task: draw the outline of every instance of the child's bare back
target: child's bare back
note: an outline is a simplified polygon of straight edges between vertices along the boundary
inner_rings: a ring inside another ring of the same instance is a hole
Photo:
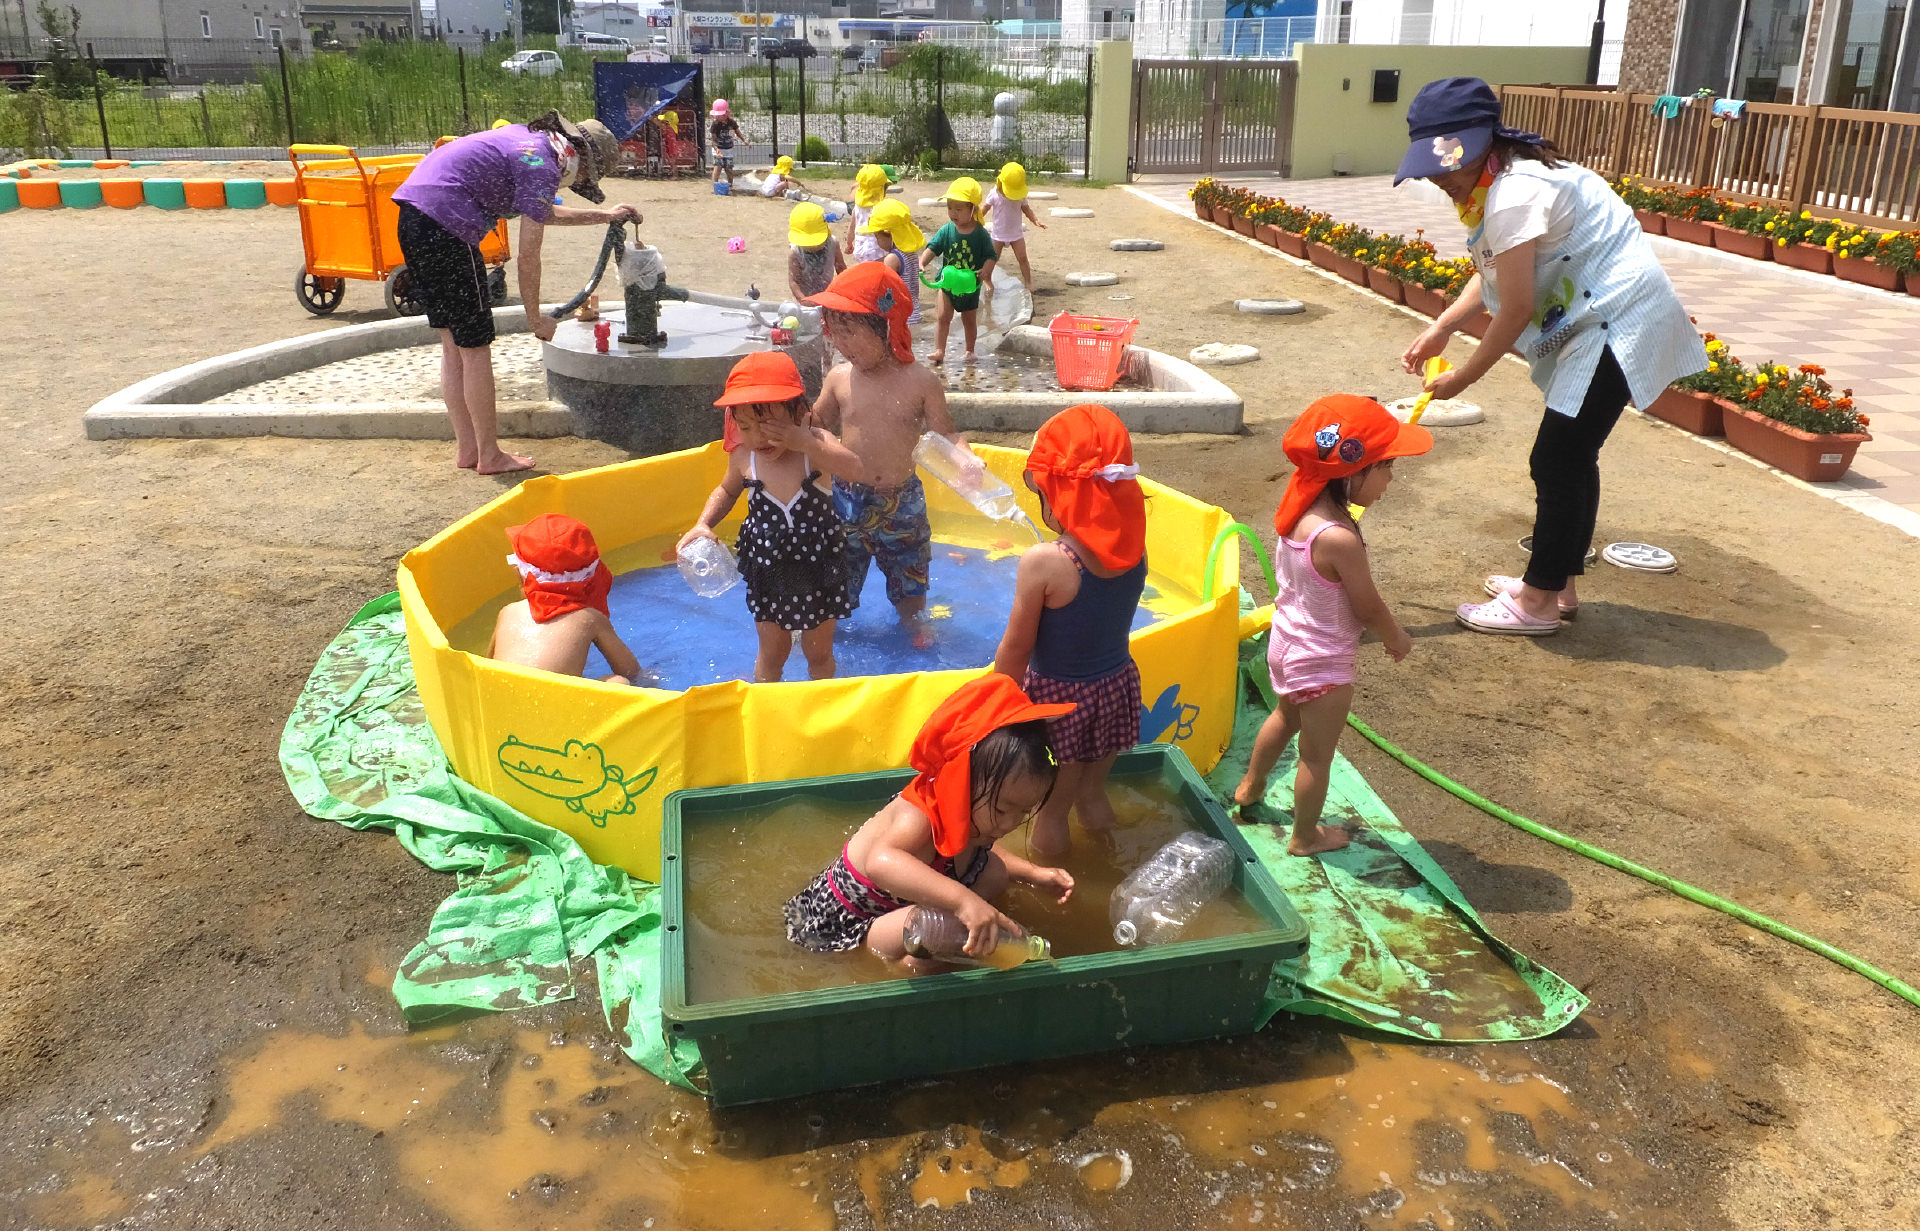
[[[598,647],[616,673],[599,678],[612,683],[641,683],[642,671],[634,655],[616,633],[609,618],[593,607],[576,610],[541,623],[533,619],[528,601],[522,600],[508,604],[499,614],[488,652],[488,658],[563,675],[580,676],[584,672],[590,648]]]

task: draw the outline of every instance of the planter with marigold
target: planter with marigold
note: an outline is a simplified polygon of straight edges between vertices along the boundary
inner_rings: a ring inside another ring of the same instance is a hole
[[[1835,481],[1846,473],[1860,445],[1872,439],[1866,430],[1870,420],[1856,410],[1850,389],[1834,392],[1820,366],[1806,363],[1796,368],[1762,364],[1753,371],[1744,393],[1728,405],[1723,426],[1729,444],[1805,482]]]

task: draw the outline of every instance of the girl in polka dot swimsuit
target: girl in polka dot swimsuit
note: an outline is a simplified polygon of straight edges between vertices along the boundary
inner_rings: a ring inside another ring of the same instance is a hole
[[[813,680],[834,676],[833,638],[837,621],[852,614],[841,524],[822,476],[860,477],[860,459],[829,432],[801,424],[809,411],[803,384],[792,358],[778,351],[747,355],[733,368],[718,404],[728,412],[729,468],[703,508],[699,521],[679,542],[682,549],[699,537],[715,538],[714,527],[731,513],[744,489],[749,507],[735,547],[749,608],[759,633],[754,681],[780,681],[797,632]]]

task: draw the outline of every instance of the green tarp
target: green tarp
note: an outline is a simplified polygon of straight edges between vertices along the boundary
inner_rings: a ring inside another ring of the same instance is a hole
[[[574,997],[573,960],[593,959],[606,1018],[634,1062],[667,1080],[694,1089],[698,1051],[663,1031],[658,1000],[659,927],[657,888],[589,860],[573,840],[456,779],[425,718],[415,686],[396,594],[365,606],[320,657],[289,719],[279,753],[288,784],[304,811],[351,828],[388,830],[424,865],[456,875],[458,883],[395,976],[394,993],[408,1022],[426,1022],[454,1012],[522,1008]],[[1539,1037],[1568,1024],[1587,1003],[1575,989],[1490,936],[1449,878],[1408,835],[1343,757],[1329,793],[1328,818],[1356,825],[1357,839],[1348,849],[1316,859],[1292,859],[1269,827],[1250,827],[1246,835],[1313,929],[1306,957],[1275,969],[1268,1012],[1310,1013],[1422,1039],[1505,1040]],[[1265,672],[1250,671],[1232,748],[1210,779],[1224,797],[1237,781],[1266,706],[1256,687]],[[1284,760],[1273,775],[1272,805],[1286,807],[1292,763]],[[1256,639],[1242,651],[1256,667],[1265,658]]]

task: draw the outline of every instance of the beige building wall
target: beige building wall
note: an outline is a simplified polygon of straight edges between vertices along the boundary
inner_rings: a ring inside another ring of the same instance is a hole
[[[1093,179],[1111,182],[1123,182],[1128,179],[1132,119],[1133,43],[1125,41],[1106,41],[1096,44],[1094,52],[1092,115],[1088,154],[1089,174]]]
[[[1302,46],[1293,133],[1292,178],[1326,178],[1338,170],[1356,176],[1395,171],[1407,148],[1406,108],[1420,88],[1433,80],[1456,76],[1478,76],[1493,84],[1575,84],[1585,81],[1588,47],[1381,46],[1312,44]],[[1400,71],[1398,101],[1391,103],[1370,103],[1373,73],[1380,68]]]

